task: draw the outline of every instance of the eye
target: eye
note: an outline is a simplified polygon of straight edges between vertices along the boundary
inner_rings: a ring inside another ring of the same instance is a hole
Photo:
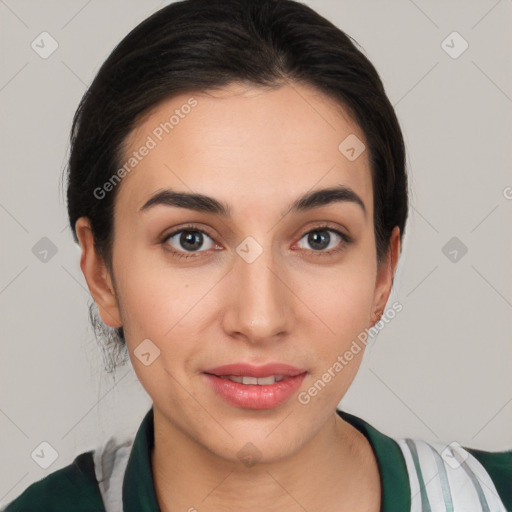
[[[298,243],[300,244],[302,240],[305,240],[308,245],[312,248],[314,253],[318,253],[318,255],[328,255],[336,253],[344,248],[352,241],[350,237],[336,229],[325,226],[320,226],[304,234]]]
[[[213,248],[215,244],[212,238],[203,230],[196,227],[184,227],[165,236],[165,238],[160,242],[177,257],[195,257],[194,253],[203,252]]]

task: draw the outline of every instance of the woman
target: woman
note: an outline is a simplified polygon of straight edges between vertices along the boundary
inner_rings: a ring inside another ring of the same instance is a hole
[[[69,223],[82,250],[81,267],[103,323],[117,330],[120,345],[126,347],[137,376],[154,403],[132,441],[107,443],[103,449],[80,454],[73,463],[34,484],[6,508],[7,512],[37,510],[67,511],[288,510],[412,511],[421,510],[512,510],[512,452],[493,453],[385,436],[362,419],[336,409],[357,374],[365,345],[363,334],[399,304],[387,306],[407,216],[407,185],[403,139],[398,122],[375,69],[342,31],[302,4],[287,0],[188,0],[166,6],[135,28],[111,53],[85,95],[74,118],[68,180]]]

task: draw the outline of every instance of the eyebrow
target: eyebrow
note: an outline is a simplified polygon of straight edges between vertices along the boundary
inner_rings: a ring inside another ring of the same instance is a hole
[[[140,212],[148,210],[158,205],[188,209],[218,215],[227,218],[231,218],[231,209],[229,205],[214,198],[198,193],[181,192],[168,189],[164,189],[159,191],[149,198],[140,209]],[[292,213],[302,212],[339,202],[345,202],[354,203],[360,206],[366,216],[366,208],[364,203],[360,197],[350,188],[342,185],[308,192],[296,199],[290,206],[288,211]]]

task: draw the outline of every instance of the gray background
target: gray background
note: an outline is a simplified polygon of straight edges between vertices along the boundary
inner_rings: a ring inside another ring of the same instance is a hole
[[[359,375],[340,405],[391,436],[407,436],[492,450],[512,448],[512,342],[512,232],[511,122],[512,118],[512,4],[510,0],[453,1],[400,0],[388,1],[310,0],[306,2],[356,39],[376,66],[399,117],[406,141],[411,187],[411,211],[403,253],[390,303],[399,299],[404,308],[368,347]],[[0,305],[1,311],[0,506],[13,499],[29,484],[70,463],[77,454],[99,445],[111,434],[133,435],[151,403],[128,364],[112,376],[103,371],[103,360],[88,323],[87,306],[90,296],[79,266],[80,252],[69,231],[60,177],[68,155],[68,136],[73,114],[84,91],[113,47],[133,27],[165,3],[145,0],[33,1],[0,0],[0,27],[1,189],[0,198],[1,248]],[[59,43],[56,51],[44,60],[30,45],[45,30]],[[46,440],[58,453],[58,458],[44,470],[30,456]],[[43,236],[52,241],[57,252],[42,262],[35,254]],[[447,36],[456,30],[470,46],[458,58],[450,57],[462,49],[463,40]],[[459,245],[443,248],[453,236]],[[468,249],[463,256],[460,243]]]

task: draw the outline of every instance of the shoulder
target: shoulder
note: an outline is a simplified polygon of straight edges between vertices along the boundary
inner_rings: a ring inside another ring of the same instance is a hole
[[[505,512],[512,510],[512,450],[500,452],[488,452],[464,447],[455,442],[448,444],[412,439],[396,439],[404,457],[410,481],[412,505],[411,510],[420,510],[435,504],[442,504],[449,510],[458,510],[473,511],[488,510]]]
[[[36,510],[47,512],[68,512],[72,510],[76,512],[105,512],[95,474],[95,469],[92,450],[78,455],[71,464],[53,472],[44,478],[32,484],[19,496],[5,507],[3,512],[32,512]]]
[[[496,452],[490,452],[469,448],[466,450],[478,460],[490,475],[503,501],[508,510],[512,511],[512,450]]]

